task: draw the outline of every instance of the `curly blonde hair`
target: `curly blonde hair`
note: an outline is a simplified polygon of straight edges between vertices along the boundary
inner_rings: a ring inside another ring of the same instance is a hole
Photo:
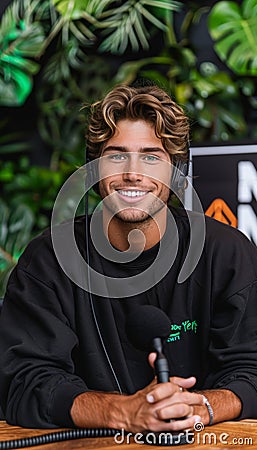
[[[188,157],[189,135],[189,122],[181,107],[176,104],[167,93],[157,86],[153,86],[133,87],[125,85],[115,87],[104,99],[95,103],[91,107],[91,116],[87,133],[87,139],[88,153],[91,160],[100,157],[104,143],[114,135],[118,122],[123,119],[138,120],[144,120],[154,126],[156,136],[161,139],[163,146],[171,156],[173,163],[178,159],[186,160]]]

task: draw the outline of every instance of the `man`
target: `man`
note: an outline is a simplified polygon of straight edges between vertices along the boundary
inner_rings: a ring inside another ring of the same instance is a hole
[[[237,230],[206,217],[206,237],[198,262],[182,283],[178,278],[189,250],[191,228],[198,231],[202,217],[198,214],[167,206],[170,195],[170,181],[179,162],[188,160],[189,123],[181,108],[163,91],[155,86],[135,87],[120,86],[113,89],[104,99],[93,106],[87,141],[91,161],[100,156],[98,189],[103,200],[102,209],[96,213],[97,225],[85,229],[85,217],[76,218],[74,227],[77,245],[93,273],[82,273],[92,281],[86,291],[67,276],[57,260],[49,230],[31,242],[11,275],[2,311],[0,329],[0,400],[8,422],[28,427],[46,427],[65,426],[118,428],[133,432],[152,431],[176,431],[192,428],[197,421],[208,424],[226,420],[257,417],[257,251],[254,245]],[[170,382],[158,384],[153,373],[154,353],[137,349],[129,342],[126,331],[126,318],[131,309],[150,304],[162,309],[170,319],[170,332],[164,350],[169,363]],[[69,254],[65,223],[56,228],[58,236]],[[108,287],[106,296],[98,285],[94,273],[103,275]],[[77,262],[66,257],[75,275],[81,270]],[[96,248],[100,241],[109,249],[104,254]],[[121,292],[117,293],[113,287],[117,280],[122,280]],[[163,273],[159,267],[164,260],[168,266]],[[137,282],[143,272],[143,282]],[[91,238],[97,230],[97,239]]]

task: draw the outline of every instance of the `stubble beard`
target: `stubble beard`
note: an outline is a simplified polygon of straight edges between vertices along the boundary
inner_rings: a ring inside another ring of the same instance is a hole
[[[118,206],[112,202],[106,202],[105,205],[109,212],[111,212],[113,216],[123,223],[127,223],[136,224],[144,223],[150,220],[154,219],[154,216],[167,206],[165,201],[156,198],[147,209],[143,210],[142,208],[136,207],[128,207],[119,210]]]

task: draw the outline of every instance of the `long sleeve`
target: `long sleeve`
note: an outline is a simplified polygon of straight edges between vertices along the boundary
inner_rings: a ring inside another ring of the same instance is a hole
[[[60,308],[54,293],[50,288],[21,270],[17,270],[12,279],[16,278],[15,283],[10,283],[1,315],[1,335],[0,342],[1,366],[4,372],[0,379],[2,405],[6,413],[6,419],[11,423],[18,423],[24,426],[48,427],[52,424],[68,426],[72,424],[69,414],[72,401],[75,396],[87,390],[83,381],[74,374],[74,365],[71,358],[72,352],[78,343],[77,337],[72,331]],[[31,301],[31,297],[35,296],[37,289],[41,298],[45,300],[43,305]],[[26,295],[26,287],[28,279],[31,292]],[[19,295],[22,291],[22,301]]]
[[[209,351],[211,363],[207,383],[211,380],[213,389],[230,389],[242,400],[242,408],[240,419],[251,417],[257,417],[257,320],[257,249],[245,236],[230,227],[219,227],[224,236],[216,237],[212,236],[213,255],[211,263],[213,268],[208,271],[212,274],[212,281],[211,286],[213,302],[211,304],[210,339]]]
[[[44,428],[59,426],[69,427],[74,426],[70,416],[70,411],[74,398],[81,393],[89,391],[118,392],[132,392],[133,388],[128,373],[126,361],[121,346],[110,301],[94,298],[94,314],[88,293],[71,281],[59,265],[52,246],[50,230],[48,230],[29,244],[12,273],[9,282],[0,319],[0,402],[8,423],[29,427]],[[75,221],[75,232],[82,255],[84,246],[84,223],[82,218]],[[81,270],[80,261],[69,260],[74,271]],[[62,234],[62,225],[58,231]],[[64,245],[68,243],[63,239]]]
[[[38,259],[34,254],[40,252],[42,247],[39,239],[39,244],[29,246],[20,262],[11,275],[1,315],[0,332],[0,390],[1,404],[8,422],[30,427],[72,426],[69,411],[74,397],[88,389],[82,379],[74,373],[74,363],[72,355],[78,345],[78,338],[72,327],[68,317],[68,309],[64,310],[63,302],[57,296],[65,293],[62,298],[70,299],[70,304],[74,303],[73,294],[71,283],[61,281],[61,272],[57,273],[53,266],[53,257],[49,258],[48,250]],[[58,289],[54,289],[51,279],[58,283]]]
[[[256,282],[235,294],[226,300],[226,305],[221,312],[216,311],[213,319],[211,331],[212,340],[210,346],[210,354],[214,363],[212,375],[214,380],[213,385],[214,389],[226,388],[232,391],[242,400],[242,408],[240,419],[251,417],[257,417],[257,409],[256,405],[257,397],[257,330],[256,326],[257,320],[257,284]]]

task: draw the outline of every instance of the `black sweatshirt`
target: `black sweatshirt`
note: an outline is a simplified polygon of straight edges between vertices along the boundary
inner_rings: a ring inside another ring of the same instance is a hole
[[[179,209],[173,209],[178,235],[178,248],[175,260],[165,277],[145,292],[122,298],[106,298],[93,294],[90,302],[89,294],[70,280],[59,265],[52,247],[51,234],[49,229],[30,243],[11,274],[0,320],[0,402],[8,422],[26,427],[47,428],[59,426],[73,426],[69,412],[74,398],[83,392],[92,391],[121,392],[131,394],[150,383],[154,375],[147,361],[147,352],[135,349],[128,341],[125,330],[125,319],[132,305],[151,304],[163,309],[170,318],[170,334],[165,345],[165,352],[169,362],[170,374],[183,377],[196,376],[197,383],[194,389],[230,389],[241,399],[243,407],[240,418],[257,418],[257,249],[243,234],[233,228],[206,217],[206,240],[199,262],[191,275],[182,283],[178,283],[178,276],[188,251],[190,236],[189,214],[197,229],[199,216]],[[134,276],[149,267],[158,257],[159,245],[144,252],[134,261],[123,264],[109,261],[96,252],[89,236],[90,265],[97,271],[111,277],[123,277]],[[75,234],[80,251],[85,257],[85,221],[82,217],[75,220]],[[162,241],[167,256],[174,236],[172,227],[168,227]],[[81,270],[76,261],[70,261],[75,272]],[[57,229],[61,237],[67,225],[63,224]],[[68,247],[68,243],[64,241],[63,245]]]

